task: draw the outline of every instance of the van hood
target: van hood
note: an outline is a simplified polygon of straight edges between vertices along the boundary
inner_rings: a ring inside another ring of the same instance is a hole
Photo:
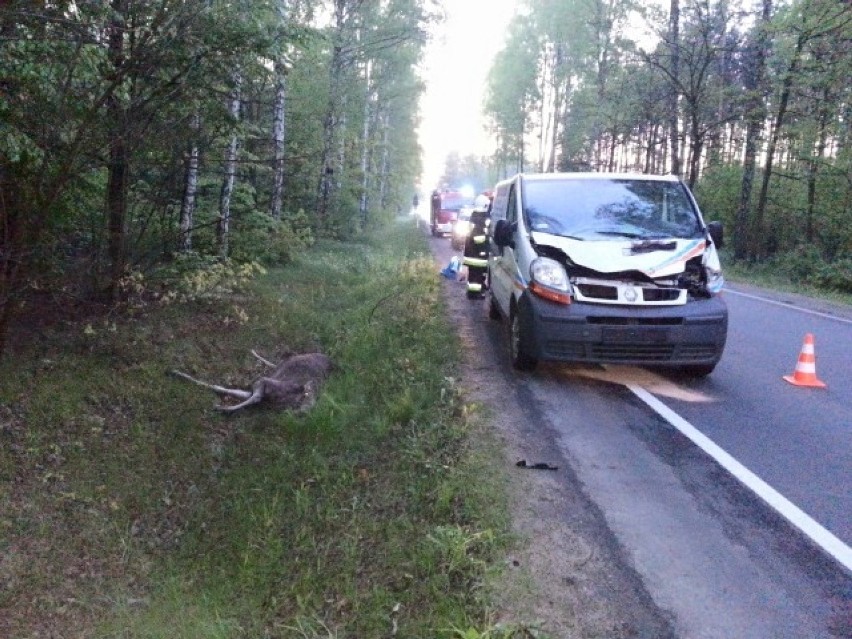
[[[619,238],[599,240],[580,240],[534,231],[530,237],[536,245],[552,247],[565,253],[573,263],[603,273],[614,273],[628,271],[638,271],[651,278],[657,278],[675,275],[683,272],[687,261],[704,253],[708,245],[705,239],[688,239],[668,238],[660,240],[636,240]]]

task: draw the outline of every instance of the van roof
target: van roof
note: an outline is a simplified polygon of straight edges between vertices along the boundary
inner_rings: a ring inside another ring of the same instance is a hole
[[[511,181],[519,177],[526,181],[576,180],[574,179],[595,180],[634,180],[653,181],[678,182],[679,178],[674,175],[657,175],[637,173],[617,173],[595,172],[565,172],[561,173],[520,173],[500,182],[502,183]]]

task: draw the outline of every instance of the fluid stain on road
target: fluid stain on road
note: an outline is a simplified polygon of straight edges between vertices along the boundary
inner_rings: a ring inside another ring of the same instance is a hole
[[[547,367],[558,377],[569,379],[580,377],[626,386],[639,386],[654,394],[686,402],[695,403],[714,402],[719,400],[704,393],[682,387],[673,381],[651,371],[639,367],[622,365],[608,365],[603,367],[561,364],[543,364],[542,368]]]

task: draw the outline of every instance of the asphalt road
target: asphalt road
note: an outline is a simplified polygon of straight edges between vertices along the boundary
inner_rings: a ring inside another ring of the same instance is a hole
[[[636,576],[662,617],[669,620],[673,636],[688,638],[784,639],[852,637],[852,406],[852,309],[732,285],[725,293],[730,313],[729,341],[721,363],[709,378],[695,382],[639,368],[542,364],[534,373],[518,374],[508,364],[506,324],[487,320],[487,303],[471,302],[463,313],[464,330],[490,350],[489,365],[495,384],[504,385],[524,418],[517,423],[522,437],[567,471],[563,478],[578,484],[602,522],[601,540],[617,550],[625,569]],[[815,335],[817,376],[828,385],[826,389],[796,388],[781,379],[795,369],[805,333]],[[431,244],[438,266],[445,265],[453,254],[447,239],[432,239]],[[464,296],[464,284],[446,281],[450,295]],[[658,631],[639,626],[634,635],[653,637]]]
[[[730,313],[731,329],[724,357],[715,374],[693,386],[711,400],[702,404],[672,401],[672,408],[739,460],[848,545],[852,547],[852,310],[806,299],[751,290],[732,285],[725,294]],[[814,334],[817,377],[827,385],[826,389],[797,388],[782,380],[782,376],[793,373],[805,333]]]

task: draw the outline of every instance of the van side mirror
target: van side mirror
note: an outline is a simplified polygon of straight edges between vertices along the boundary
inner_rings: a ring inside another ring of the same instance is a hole
[[[493,239],[496,245],[501,248],[508,246],[514,247],[513,237],[516,226],[512,223],[505,219],[499,219],[496,223],[493,233]]]
[[[721,249],[724,245],[724,234],[723,223],[716,221],[714,221],[707,224],[707,230],[713,242],[718,249]]]

